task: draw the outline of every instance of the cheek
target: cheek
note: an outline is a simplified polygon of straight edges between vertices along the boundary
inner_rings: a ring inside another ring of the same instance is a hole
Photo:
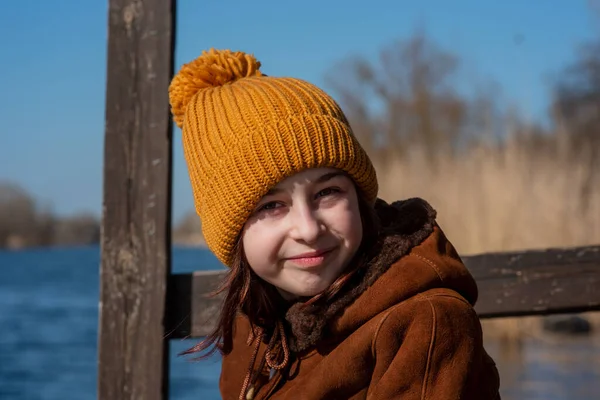
[[[350,201],[336,214],[332,220],[332,224],[334,224],[338,233],[345,238],[345,239],[351,247],[358,247],[362,240],[363,228],[358,205],[355,199],[350,199]]]
[[[363,232],[362,221],[360,217],[359,210],[357,209],[352,212],[349,224],[347,228],[348,241],[349,241],[351,246],[354,247],[354,250],[359,247],[359,246],[362,241]]]
[[[251,268],[260,276],[271,273],[275,268],[280,245],[277,236],[272,229],[261,229],[260,226],[254,225],[243,231],[242,236],[242,241],[245,257]]]

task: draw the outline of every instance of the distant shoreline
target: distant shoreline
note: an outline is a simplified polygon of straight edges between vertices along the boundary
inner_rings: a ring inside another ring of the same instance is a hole
[[[92,247],[100,247],[100,243],[98,241],[97,243],[81,244],[63,245],[59,244],[51,245],[35,245],[27,246],[29,245],[19,246],[10,246],[0,247],[0,252],[22,252],[39,250],[52,249],[62,249],[66,250],[73,249],[82,249]],[[208,250],[207,246],[204,242],[200,243],[195,243],[184,241],[178,242],[173,241],[171,248],[191,249],[195,249]]]

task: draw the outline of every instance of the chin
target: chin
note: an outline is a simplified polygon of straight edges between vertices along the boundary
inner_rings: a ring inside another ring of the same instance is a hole
[[[272,282],[275,286],[288,293],[289,295],[297,297],[312,297],[321,293],[328,289],[335,280],[337,276],[317,276],[313,275],[305,276],[299,275],[301,276],[294,276],[293,279],[289,278],[287,284],[291,283],[291,285],[280,285],[276,284],[285,282]]]
[[[311,297],[316,295],[320,293],[326,289],[320,290],[322,289],[307,289],[305,290],[299,290],[297,294],[296,292],[296,296],[301,297]]]
[[[297,296],[302,297],[311,297],[321,293],[326,290],[330,285],[330,283],[323,283],[314,286],[306,287],[295,288],[293,289],[297,289],[291,293],[293,293]]]

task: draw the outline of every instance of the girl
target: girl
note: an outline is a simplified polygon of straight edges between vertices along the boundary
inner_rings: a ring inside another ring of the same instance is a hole
[[[494,363],[483,348],[481,326],[473,307],[477,297],[477,285],[435,221],[436,212],[423,200],[414,199],[388,204],[377,198],[378,187],[376,174],[370,159],[353,135],[348,121],[335,101],[320,89],[300,79],[269,77],[260,72],[260,63],[251,55],[240,52],[210,50],[180,69],[169,89],[173,118],[182,129],[184,150],[197,210],[208,247],[230,270],[222,289],[226,294],[218,325],[212,335],[186,353],[218,349],[223,355],[220,389],[224,399],[384,399],[475,400],[498,399],[499,377]]]

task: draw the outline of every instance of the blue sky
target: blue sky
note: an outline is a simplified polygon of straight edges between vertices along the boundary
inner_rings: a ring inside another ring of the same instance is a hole
[[[210,47],[235,49],[254,53],[261,62],[265,73],[303,78],[326,88],[324,76],[339,61],[350,55],[375,57],[381,49],[395,40],[409,37],[417,27],[424,26],[429,36],[444,48],[458,54],[462,58],[463,81],[470,84],[491,77],[501,84],[503,96],[518,104],[529,115],[543,115],[549,97],[548,80],[574,57],[576,45],[597,33],[586,0],[519,0],[487,1],[475,0],[369,1],[307,0],[289,3],[275,0],[249,1],[179,0],[176,67],[198,56],[202,50]],[[14,181],[62,215],[83,211],[101,212],[105,78],[106,70],[107,2],[98,0],[72,1],[21,0],[5,3],[0,14],[0,47],[4,61],[0,62],[0,180]],[[180,132],[176,129],[174,163],[174,219],[192,209],[192,198],[181,149]],[[516,46],[515,35],[522,35],[524,42]]]

